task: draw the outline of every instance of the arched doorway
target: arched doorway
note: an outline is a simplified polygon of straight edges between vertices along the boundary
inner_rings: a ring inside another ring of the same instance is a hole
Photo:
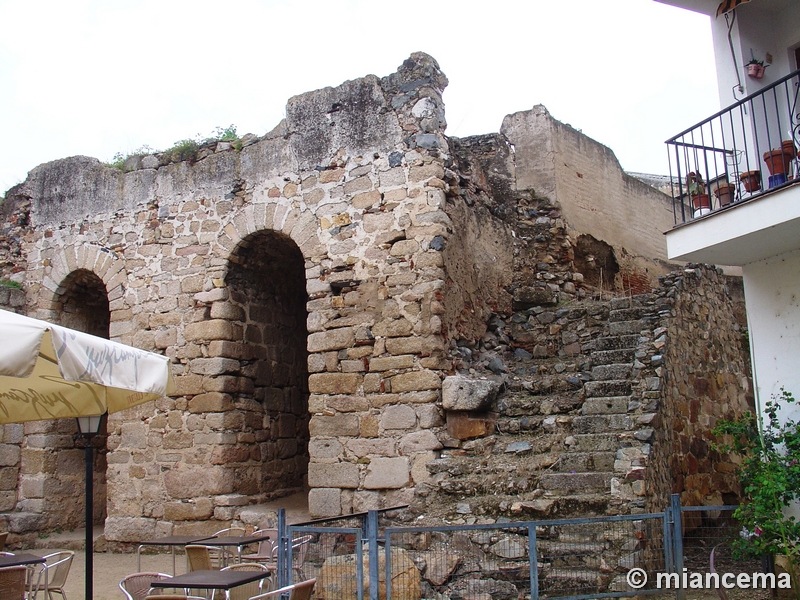
[[[56,522],[52,523],[53,527],[71,528],[83,526],[85,509],[83,489],[84,485],[84,445],[87,441],[79,433],[74,419],[63,419],[44,424],[60,434],[54,437],[58,444],[53,450],[53,470],[49,473],[45,498],[51,509],[46,511]],[[106,287],[100,277],[87,269],[79,269],[69,274],[61,284],[62,293],[57,297],[55,310],[60,325],[108,339],[111,318]],[[98,435],[91,440],[95,447],[94,458],[94,523],[101,526],[106,516],[106,472],[107,468],[106,455],[107,430],[105,420]]]
[[[256,496],[258,501],[267,501],[304,490],[308,468],[309,415],[308,407],[307,324],[307,300],[304,258],[295,243],[286,235],[272,231],[262,231],[243,239],[231,256],[225,283],[228,290],[227,318],[240,324],[243,343],[240,374],[245,383],[240,385],[236,402],[239,407],[251,404],[255,410],[245,413],[245,431],[254,433],[257,446],[258,467],[248,468],[245,476],[236,478],[237,493]]]

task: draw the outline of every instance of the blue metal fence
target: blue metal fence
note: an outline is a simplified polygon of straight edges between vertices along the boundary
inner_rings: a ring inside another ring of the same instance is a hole
[[[395,526],[385,515],[389,509],[288,526],[282,512],[279,516],[280,541],[278,583],[283,586],[299,579],[317,578],[315,597],[330,600],[418,600],[431,597],[441,600],[486,593],[494,599],[571,600],[641,596],[665,593],[656,587],[658,573],[683,573],[685,567],[696,572],[707,570],[710,551],[716,547],[728,548],[726,560],[731,561],[730,542],[740,530],[731,515],[736,506],[681,507],[678,495],[673,495],[664,512],[617,516],[423,527]],[[647,585],[633,588],[626,577],[634,567],[647,575]],[[728,562],[725,568],[749,570],[756,568]],[[307,552],[298,551],[299,541],[309,538]]]

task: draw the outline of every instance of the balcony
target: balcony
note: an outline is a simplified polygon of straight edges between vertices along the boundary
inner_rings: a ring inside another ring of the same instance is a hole
[[[800,141],[800,71],[799,69],[673,137],[666,142],[669,150],[670,174],[673,184],[673,210],[676,227],[697,219],[732,209],[800,182],[800,160],[797,155]]]

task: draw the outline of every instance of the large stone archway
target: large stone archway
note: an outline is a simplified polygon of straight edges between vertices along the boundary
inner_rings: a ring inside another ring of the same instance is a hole
[[[249,454],[260,459],[261,466],[247,470],[245,477],[237,477],[240,493],[256,494],[263,499],[270,499],[303,489],[308,468],[308,412],[307,321],[304,260],[297,246],[287,235],[270,231],[263,231],[246,237],[231,256],[226,282],[229,298],[226,304],[211,305],[211,317],[224,316],[240,324],[243,337],[233,358],[242,358],[239,375],[242,380],[234,404],[246,406],[255,401],[260,409],[249,415],[245,414],[245,423],[252,428],[256,447]],[[235,453],[243,456],[241,449]]]

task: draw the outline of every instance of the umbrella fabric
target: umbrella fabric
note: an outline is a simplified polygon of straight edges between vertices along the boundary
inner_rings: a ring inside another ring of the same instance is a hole
[[[723,0],[720,4],[717,10],[716,15],[718,17],[734,9],[744,2],[748,2],[750,0]]]
[[[0,424],[44,419],[99,415],[108,412],[115,412],[170,394],[174,387],[169,371],[169,358],[101,338],[6,311],[0,309]]]

